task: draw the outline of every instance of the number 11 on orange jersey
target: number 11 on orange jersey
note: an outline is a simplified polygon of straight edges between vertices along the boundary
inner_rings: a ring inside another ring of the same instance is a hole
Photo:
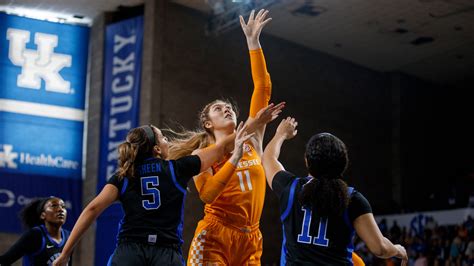
[[[240,183],[240,187],[243,192],[247,191],[245,185],[246,182],[248,189],[248,191],[250,191],[252,190],[252,186],[250,176],[250,174],[249,170],[244,170],[246,171],[238,171],[237,174],[239,178]],[[247,181],[245,182],[244,183],[244,178]]]

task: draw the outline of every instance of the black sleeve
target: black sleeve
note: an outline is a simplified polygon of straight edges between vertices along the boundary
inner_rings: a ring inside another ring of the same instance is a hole
[[[123,186],[123,177],[122,179],[118,179],[120,178],[116,175],[113,175],[107,182],[107,184],[109,184],[113,185],[117,187],[119,191],[120,192]]]
[[[177,177],[177,181],[185,188],[187,184],[190,179],[194,176],[199,174],[200,173],[201,163],[199,156],[195,155],[189,155],[191,156],[186,156],[175,161],[174,160],[175,173]]]
[[[364,214],[368,213],[372,213],[372,210],[370,204],[366,198],[359,192],[355,191],[352,195],[349,205],[348,211],[349,213],[349,218],[351,222],[352,223],[353,223],[355,219]]]
[[[42,243],[42,235],[40,230],[36,229],[31,229],[22,235],[21,237],[7,252],[0,256],[0,264],[3,266],[10,265],[19,259],[24,255],[31,254],[40,250]]]
[[[281,198],[282,194],[285,190],[286,187],[290,185],[292,181],[296,178],[296,176],[290,172],[282,170],[276,173],[272,181],[272,189],[276,194],[279,199]]]

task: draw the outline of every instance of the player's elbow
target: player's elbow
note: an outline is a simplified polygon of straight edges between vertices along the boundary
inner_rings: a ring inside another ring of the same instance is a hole
[[[99,212],[99,206],[96,204],[91,203],[91,204],[88,205],[84,210],[84,212],[88,213],[94,216],[95,214]]]
[[[90,216],[91,216],[95,218],[99,216],[102,212],[104,208],[100,203],[94,201],[90,203],[86,206],[86,207],[83,212]]]

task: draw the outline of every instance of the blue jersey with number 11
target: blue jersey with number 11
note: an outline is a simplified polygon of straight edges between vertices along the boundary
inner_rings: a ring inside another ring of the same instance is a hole
[[[347,192],[350,196],[350,202],[348,208],[344,211],[343,215],[324,217],[318,214],[317,210],[309,206],[303,206],[298,199],[303,187],[312,177],[308,177],[298,178],[289,172],[281,171],[274,176],[272,187],[279,199],[281,217],[284,232],[282,250],[281,265],[352,265],[353,239],[355,231],[352,225],[354,220],[361,215],[372,212],[370,206],[367,200],[360,193],[349,187]]]

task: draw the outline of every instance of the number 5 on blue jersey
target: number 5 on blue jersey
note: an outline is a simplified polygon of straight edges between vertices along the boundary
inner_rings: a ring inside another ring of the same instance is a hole
[[[157,187],[159,184],[159,180],[158,176],[150,176],[146,177],[141,177],[141,190],[142,196],[150,195],[152,196],[152,200],[142,200],[142,206],[147,210],[151,210],[158,209],[161,205],[160,192]]]

